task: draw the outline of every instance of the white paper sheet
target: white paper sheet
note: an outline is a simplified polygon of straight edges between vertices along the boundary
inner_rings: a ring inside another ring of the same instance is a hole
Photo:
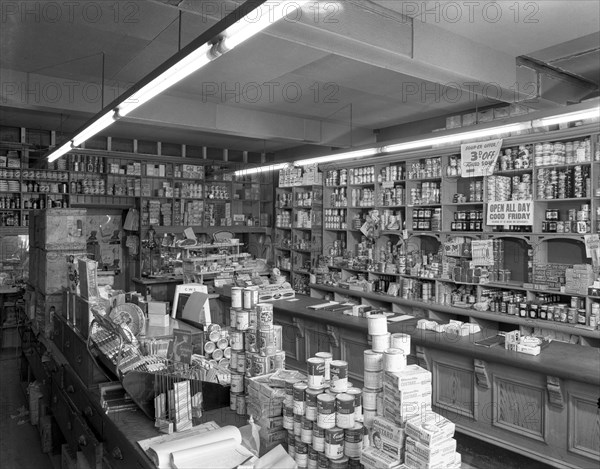
[[[231,438],[225,440],[203,445],[196,446],[183,450],[171,453],[171,467],[174,469],[233,469],[254,455],[243,447],[235,439]]]
[[[281,445],[278,445],[259,459],[254,465],[254,469],[294,469],[297,467],[294,460],[285,450]]]

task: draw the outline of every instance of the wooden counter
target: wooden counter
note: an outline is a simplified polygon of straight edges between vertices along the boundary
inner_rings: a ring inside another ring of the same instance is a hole
[[[411,354],[408,360],[430,370],[433,378],[432,403],[434,410],[452,420],[458,431],[559,468],[580,468],[597,467],[600,459],[600,414],[598,410],[600,378],[600,353],[598,348],[562,343],[555,340],[537,356],[508,351],[501,347],[486,348],[475,344],[486,332],[463,337],[416,329],[417,317],[388,325],[389,332],[403,332],[411,335]],[[306,309],[308,305],[323,304],[324,300],[297,295],[295,301],[281,300],[273,302],[275,323],[284,326],[283,346],[288,367],[306,371],[306,360],[319,351],[330,351],[334,357],[348,362],[348,375],[353,384],[361,387],[363,380],[363,351],[371,347],[366,319],[348,316],[340,312],[329,312]]]

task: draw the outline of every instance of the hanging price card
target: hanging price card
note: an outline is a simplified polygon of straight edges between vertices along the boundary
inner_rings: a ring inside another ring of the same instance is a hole
[[[470,143],[461,145],[461,161],[462,177],[469,177],[488,176],[492,175],[499,154],[502,146],[503,139],[490,140],[490,141]]]

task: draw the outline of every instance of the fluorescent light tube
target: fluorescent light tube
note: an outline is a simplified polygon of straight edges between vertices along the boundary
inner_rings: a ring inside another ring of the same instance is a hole
[[[72,139],[72,143],[73,147],[77,147],[83,143],[88,139],[101,131],[115,122],[115,111],[110,111],[97,119],[91,124],[80,132]]]
[[[421,148],[437,145],[453,143],[459,142],[465,140],[471,140],[477,138],[483,138],[496,135],[523,130],[531,127],[531,122],[518,123],[459,133],[450,135],[430,138],[408,142],[384,146],[379,150],[383,153],[387,153],[411,150]]]
[[[118,106],[118,117],[124,117],[138,107],[150,100],[175,84],[201,68],[220,55],[217,51],[217,47],[210,44],[205,44],[199,48],[144,86]]]
[[[303,166],[312,164],[317,163],[324,163],[338,161],[348,159],[372,156],[379,152],[379,148],[369,148],[365,149],[347,152],[318,157],[296,161],[295,160],[294,165],[299,166]]]
[[[220,46],[223,53],[229,51],[279,20],[286,16],[294,14],[298,8],[300,8],[309,0],[282,0],[275,2],[266,2],[257,8],[230,27],[224,33],[224,39]]]
[[[277,171],[284,168],[290,164],[288,163],[279,163],[277,164],[269,165],[252,168],[239,170],[235,171],[234,174],[236,176],[243,176],[255,174],[265,172],[273,171]]]
[[[72,150],[72,141],[68,141],[60,147],[51,153],[48,157],[48,162],[52,162],[56,160],[65,154]]]
[[[596,108],[589,109],[568,113],[558,115],[539,119],[532,122],[534,127],[544,126],[548,126],[588,119],[599,118],[600,116],[600,107],[594,107]]]

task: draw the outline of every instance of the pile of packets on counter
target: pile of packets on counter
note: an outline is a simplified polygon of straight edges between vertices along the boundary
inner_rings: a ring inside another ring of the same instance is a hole
[[[363,467],[367,469],[392,469],[417,468],[446,469],[461,468],[461,455],[456,452],[455,425],[445,417],[432,411],[432,374],[417,365],[407,365],[406,358],[411,349],[410,336],[403,334],[391,334],[387,329],[387,317],[381,313],[368,316],[372,349],[364,350],[364,388],[355,387],[348,379],[348,373],[353,367],[360,369],[360,364],[353,365],[343,360],[334,360],[330,352],[319,352],[307,360],[306,374],[297,371],[279,370],[271,374],[249,378],[247,385],[247,411],[261,427],[261,439],[271,436],[269,444],[260,447],[267,450],[280,439],[299,468],[318,468],[347,469]]]

